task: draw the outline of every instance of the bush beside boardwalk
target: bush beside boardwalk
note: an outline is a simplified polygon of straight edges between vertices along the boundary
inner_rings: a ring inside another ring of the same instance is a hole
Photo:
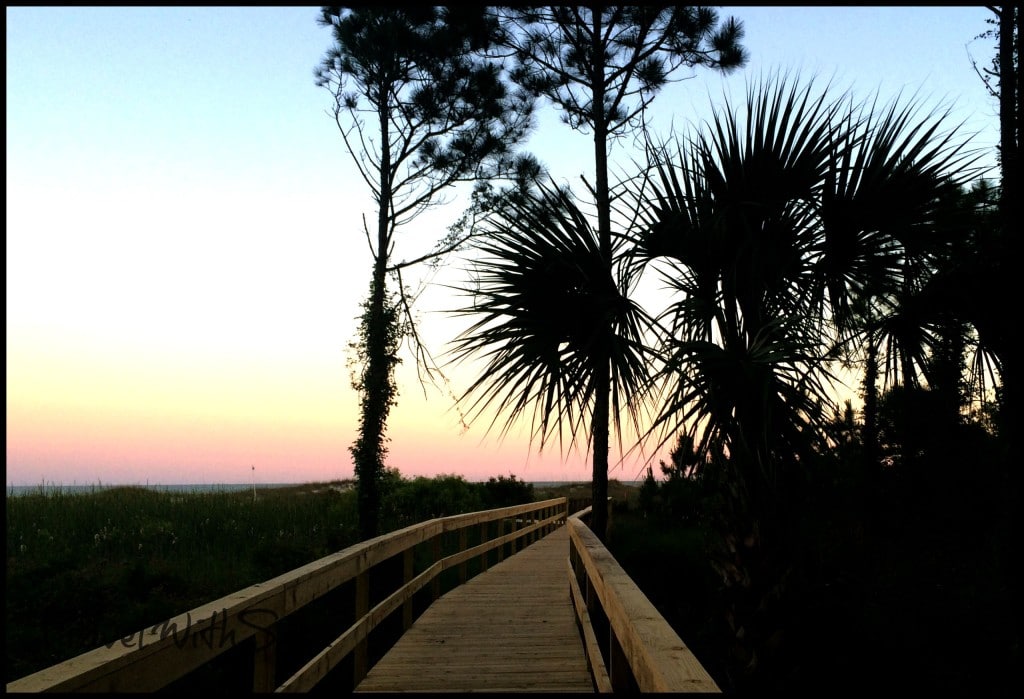
[[[793,535],[799,562],[787,581],[793,593],[784,617],[764,626],[782,630],[777,637],[761,639],[757,673],[746,659],[734,656],[722,582],[708,561],[714,550],[715,491],[696,482],[661,481],[653,488],[639,488],[635,506],[615,513],[608,548],[726,693],[740,695],[873,696],[880,691],[917,696],[1019,696],[1019,649],[1015,649],[1009,611],[1013,593],[998,561],[1020,543],[1009,541],[999,516],[998,481],[981,478],[982,461],[973,462],[975,480],[938,479],[933,471],[928,493],[923,483],[888,470],[872,517],[880,526],[864,526],[861,504],[847,492],[849,472],[840,467],[835,482],[823,477],[812,483],[800,530]],[[690,507],[687,517],[679,517],[679,498]]]

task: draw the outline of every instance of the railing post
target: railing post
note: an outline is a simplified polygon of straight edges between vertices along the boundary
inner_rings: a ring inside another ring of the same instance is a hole
[[[589,575],[584,567],[583,576],[585,585],[583,590],[588,613],[593,617],[596,605],[598,602],[597,596],[593,589]]]
[[[275,624],[265,629],[260,629],[254,636],[254,663],[253,692],[258,693],[264,693],[273,692],[276,687],[276,661]]]
[[[432,564],[441,560],[441,539],[442,533],[439,533],[432,538]],[[440,575],[436,575],[432,580],[431,587],[432,602],[437,600],[440,596]]]
[[[461,553],[467,549],[467,528],[464,526],[459,529],[459,553]],[[467,561],[463,561],[459,566],[459,571],[458,575],[459,579],[459,584],[464,584],[467,579]]]
[[[480,525],[480,543],[483,544],[489,540],[488,533],[488,523],[486,521]],[[480,557],[480,572],[485,572],[488,568],[488,552],[485,551]]]
[[[632,673],[628,660],[614,631],[609,624],[609,655],[608,672],[613,691],[618,692],[628,691],[631,687]]]
[[[505,519],[497,519],[498,533],[498,538],[501,538],[505,532]],[[503,561],[504,557],[505,544],[503,543],[497,547],[497,560],[499,563]]]
[[[576,549],[576,545],[571,535],[571,531],[570,530],[569,543],[569,549],[568,553],[569,561],[569,565],[577,586],[580,586],[579,579],[579,571],[580,563],[579,554]]]
[[[409,584],[414,576],[414,547],[409,547],[403,553],[403,586]],[[407,630],[411,627],[413,620],[413,605],[411,597],[403,603],[403,630]]]
[[[365,570],[356,576],[355,597],[355,619],[356,623],[369,612],[369,571]],[[353,687],[357,686],[367,674],[368,668],[367,639],[363,638],[355,647],[353,659]]]

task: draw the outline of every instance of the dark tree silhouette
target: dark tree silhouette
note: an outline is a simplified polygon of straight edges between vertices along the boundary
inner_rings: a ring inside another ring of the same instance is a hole
[[[328,89],[334,97],[334,116],[353,163],[372,194],[377,209],[374,229],[363,226],[373,259],[372,277],[355,347],[359,369],[353,383],[362,396],[358,439],[351,448],[358,482],[361,536],[368,538],[377,535],[380,503],[379,480],[384,467],[387,418],[396,398],[394,371],[402,338],[418,339],[401,282],[401,269],[409,264],[391,262],[396,231],[429,207],[442,203],[441,193],[455,183],[485,179],[533,167],[531,160],[515,160],[513,150],[530,126],[532,100],[522,92],[509,89],[498,64],[487,55],[501,28],[482,8],[414,6],[401,7],[322,7],[320,24],[331,28],[334,43],[315,72],[317,84]],[[388,274],[398,277],[397,289],[388,291]],[[458,246],[450,241],[437,254]],[[423,356],[418,342],[417,359]]]
[[[603,373],[596,368],[592,357],[600,352],[610,373],[612,415],[617,429],[621,414],[628,413],[636,426],[641,423],[635,406],[628,398],[639,394],[647,379],[649,362],[653,360],[643,341],[650,321],[630,295],[634,280],[626,266],[610,267],[589,220],[568,192],[543,185],[532,196],[510,202],[487,219],[485,233],[474,242],[477,253],[471,283],[463,290],[469,302],[455,313],[470,316],[474,322],[454,340],[454,361],[483,357],[486,365],[461,397],[473,418],[492,412],[492,427],[504,413],[503,434],[518,419],[530,413],[533,421],[532,437],[543,447],[555,434],[564,449],[566,431],[570,449],[586,428]],[[597,501],[593,512],[604,510]],[[612,253],[623,244],[620,238]]]
[[[716,12],[710,8],[657,5],[632,6],[556,6],[503,8],[500,13],[508,29],[504,41],[518,63],[513,78],[533,93],[547,98],[563,112],[563,120],[573,129],[592,132],[594,141],[595,183],[587,185],[596,204],[598,252],[607,271],[612,267],[612,233],[608,159],[610,142],[636,128],[654,97],[680,67],[708,66],[728,70],[744,64],[745,54],[741,47],[742,25],[732,18],[719,25]],[[597,344],[592,350],[590,374],[594,379],[588,439],[593,455],[593,501],[595,505],[591,528],[604,540],[608,512],[598,504],[606,502],[609,446],[609,422],[619,423],[610,413],[612,371],[606,345]],[[609,324],[614,321],[610,313],[594,322]]]
[[[997,233],[980,242],[974,274],[978,277],[976,298],[971,302],[973,319],[986,344],[1000,360],[1002,375],[1002,411],[1005,424],[1015,425],[1019,409],[1017,332],[1015,319],[997,305],[983,300],[1013,296],[1016,292],[1016,251],[1021,233],[1020,211],[1022,190],[1020,143],[1021,120],[1024,116],[1024,92],[1021,88],[1019,65],[1021,50],[1021,9],[1014,6],[987,6],[994,16],[986,21],[995,27],[975,38],[996,38],[995,52],[989,67],[979,69],[976,62],[971,61],[991,95],[998,100],[1000,131],[998,158],[1001,176],[998,199],[999,226]]]
[[[1004,443],[1004,477],[1012,494],[1010,525],[1010,541],[1020,541],[1024,533],[1024,518],[1021,514],[1024,486],[1019,463],[1019,437],[1016,433],[1020,418],[1020,370],[1017,320],[1015,315],[991,300],[998,298],[1015,298],[1019,295],[1017,255],[1022,229],[1020,211],[1022,195],[1021,123],[1024,118],[1024,90],[1021,85],[1019,65],[1022,51],[1021,8],[1016,6],[987,6],[994,16],[990,21],[996,28],[981,35],[998,39],[991,67],[979,72],[992,95],[998,99],[1000,128],[999,161],[1001,173],[999,205],[1000,235],[991,237],[983,248],[974,271],[980,281],[972,309],[973,318],[983,338],[999,358],[1002,378],[1000,408],[1001,437]],[[1013,616],[1018,634],[1016,642],[1019,649],[1021,643],[1019,630],[1024,624],[1024,602],[1016,595]],[[1010,556],[1009,579],[1018,580],[1024,573],[1020,556]]]
[[[839,346],[858,337],[857,305],[872,303],[875,315],[896,318],[884,305],[921,285],[930,251],[922,241],[937,225],[937,203],[946,192],[949,173],[968,178],[972,153],[952,135],[939,132],[943,114],[918,116],[914,105],[873,109],[805,87],[767,80],[749,91],[745,105],[734,111],[730,104],[715,114],[709,127],[672,149],[671,143],[651,148],[654,174],[647,188],[638,188],[633,197],[641,223],[637,241],[642,256],[661,259],[677,295],[661,320],[668,330],[663,346],[665,398],[657,423],[665,440],[695,424],[701,428],[697,442],[701,467],[718,469],[725,510],[717,567],[729,594],[729,620],[735,635],[735,656],[744,672],[771,672],[770,651],[786,627],[787,583],[798,561],[798,518],[806,485],[804,466],[812,461],[828,431],[823,406],[832,402],[831,365]],[[923,366],[921,325],[909,322],[910,306],[901,308],[902,320],[888,325],[889,357],[903,356],[903,377]],[[879,331],[868,346],[883,341]]]

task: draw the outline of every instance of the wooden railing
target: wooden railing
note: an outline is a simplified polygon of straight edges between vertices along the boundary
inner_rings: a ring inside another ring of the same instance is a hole
[[[351,687],[359,683],[369,670],[368,637],[384,620],[401,610],[403,631],[414,622],[413,596],[430,585],[430,601],[441,595],[441,574],[453,568],[460,584],[466,581],[471,560],[476,571],[487,570],[490,558],[503,559],[507,548],[511,554],[566,523],[567,499],[559,498],[536,503],[434,519],[365,541],[277,577],[226,596],[114,643],[94,650],[7,684],[7,692],[72,691],[150,691],[161,689],[211,663],[217,657],[247,643],[251,661],[241,664],[251,669],[253,691],[306,691],[314,687],[344,660],[352,666]],[[354,622],[279,685],[278,678],[279,624],[294,613],[346,585],[354,589]],[[370,570],[401,557],[401,582],[393,592],[381,591],[375,577],[374,595],[386,595],[371,608]],[[417,559],[425,560],[416,574]]]
[[[630,578],[583,520],[591,513],[589,507],[568,518],[570,545],[568,567],[571,594],[581,628],[588,660],[598,691],[686,692],[719,693],[720,689],[682,640]]]

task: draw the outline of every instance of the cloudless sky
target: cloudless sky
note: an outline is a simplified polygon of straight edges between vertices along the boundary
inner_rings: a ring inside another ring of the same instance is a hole
[[[371,267],[361,217],[374,218],[373,201],[353,167],[329,111],[331,95],[314,85],[313,70],[332,41],[315,7],[7,7],[7,69],[7,352],[7,484],[222,483],[310,481],[352,477],[351,446],[358,423],[358,402],[346,365]],[[737,97],[759,76],[786,70],[861,96],[916,96],[927,108],[952,105],[951,126],[959,120],[992,165],[998,136],[997,107],[971,67],[969,53],[987,66],[995,44],[973,38],[987,29],[988,10],[978,7],[734,7],[720,10],[744,21],[750,65],[726,78],[701,68],[657,97],[651,120],[659,134],[706,119],[725,93]],[[448,371],[449,386],[421,388],[412,357],[406,354],[398,374],[400,396],[389,422],[389,464],[407,476],[457,473],[472,481],[509,473],[527,481],[590,480],[589,460],[583,452],[531,451],[524,431],[499,440],[483,420],[464,428],[451,396],[469,386],[469,369]],[[582,193],[579,176],[593,172],[591,141],[561,125],[551,106],[542,105],[530,148],[560,180]],[[439,272],[407,278],[414,287],[429,282],[417,305],[423,336],[438,359],[464,322],[443,313],[460,302],[442,287],[466,279],[455,259]],[[398,259],[427,251],[462,210],[455,203],[435,210],[399,233]],[[611,469],[610,478],[641,478],[640,466],[631,459]],[[625,167],[633,155],[626,140],[612,151],[613,162]]]

